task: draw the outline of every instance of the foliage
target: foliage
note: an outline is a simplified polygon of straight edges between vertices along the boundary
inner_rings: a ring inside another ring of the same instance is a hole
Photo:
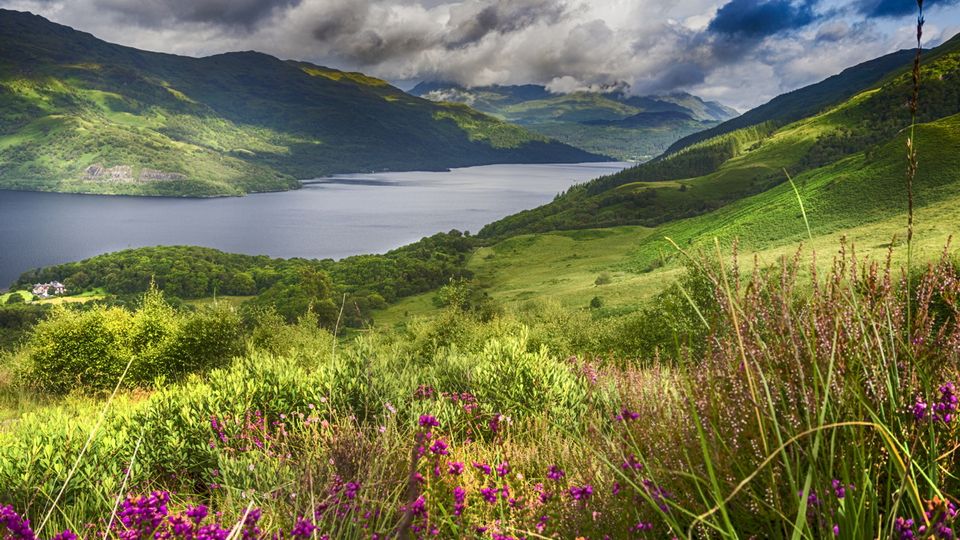
[[[739,279],[736,263],[696,258],[695,271],[675,286],[676,305],[660,299],[665,313],[682,310],[679,299],[694,300],[700,327],[681,331],[680,354],[674,363],[566,359],[535,335],[561,336],[549,306],[530,307],[525,320],[502,318],[484,322],[452,309],[444,320],[359,337],[335,350],[329,335],[309,321],[288,327],[278,318],[265,317],[245,355],[228,366],[160,388],[143,397],[121,394],[109,407],[98,430],[100,402],[84,400],[47,405],[19,417],[0,442],[0,499],[40,524],[89,433],[93,439],[66,486],[48,526],[52,531],[90,522],[98,532],[122,492],[171,491],[170,515],[202,504],[212,506],[224,531],[255,506],[261,532],[308,528],[339,537],[402,534],[458,537],[481,526],[504,536],[530,531],[563,537],[646,534],[750,534],[762,537],[898,537],[903,530],[955,525],[955,469],[957,350],[960,314],[957,267],[946,260],[929,265],[912,291],[904,290],[892,268],[842,255],[831,271],[804,284],[798,279],[799,259]],[[143,307],[157,321],[165,308],[148,297]],[[907,301],[915,302],[912,325],[905,320]]]
[[[134,313],[119,307],[97,307],[84,311],[58,307],[35,326],[22,352],[27,359],[23,380],[30,386],[47,393],[62,394],[79,389],[94,391],[110,390],[122,379],[126,386],[142,386],[151,384],[158,379],[177,380],[193,372],[206,370],[225,363],[241,351],[241,323],[237,314],[226,308],[209,308],[190,313],[176,313],[163,299],[159,291],[151,291],[144,296],[141,306]]]
[[[26,272],[17,281],[17,286],[27,286],[32,283],[60,280],[72,291],[99,291],[126,297],[147,291],[153,284],[170,297],[186,299],[225,296],[256,296],[248,302],[251,308],[270,307],[292,322],[312,308],[322,325],[333,329],[343,306],[342,325],[357,327],[369,323],[371,311],[405,296],[435,289],[451,279],[470,276],[463,268],[474,240],[458,231],[434,235],[382,255],[360,255],[339,260],[274,259],[267,257],[225,253],[211,248],[180,246],[165,246],[132,249],[98,256],[82,261],[53,266]]]
[[[0,306],[0,351],[11,348],[27,335],[29,331],[39,320],[45,316],[49,308],[42,305],[15,303],[11,306]]]

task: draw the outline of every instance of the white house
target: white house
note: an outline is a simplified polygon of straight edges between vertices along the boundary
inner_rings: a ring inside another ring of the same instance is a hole
[[[64,285],[58,281],[52,281],[52,282],[40,284],[41,283],[35,284],[32,290],[33,294],[42,298],[48,298],[48,297],[66,294],[67,291]]]

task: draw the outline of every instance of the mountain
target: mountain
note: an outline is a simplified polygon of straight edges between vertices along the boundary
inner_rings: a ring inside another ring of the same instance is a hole
[[[716,215],[714,210],[778,187],[782,195],[788,172],[800,184],[816,179],[823,191],[815,197],[827,202],[831,194],[888,200],[891,193],[874,193],[879,189],[901,193],[904,165],[903,134],[911,121],[907,103],[913,90],[908,53],[900,52],[857,66],[823,82],[779,97],[717,128],[714,136],[687,144],[655,160],[576,186],[549,204],[508,217],[484,228],[479,235],[496,238],[525,233],[622,225],[655,226],[703,214]],[[938,133],[939,146],[928,142],[927,155],[957,151],[956,114],[960,113],[960,35],[923,55],[921,97],[917,119],[922,129]],[[954,162],[941,156],[938,162],[937,182],[948,184],[960,177],[960,171],[950,169]],[[834,208],[858,208],[855,199],[830,202]],[[760,223],[771,213],[763,212],[745,217]],[[734,130],[744,118],[753,120]]]
[[[687,136],[671,145],[664,154],[670,154],[707,139],[743,128],[769,122],[784,125],[816,113],[828,106],[848,98],[877,83],[893,71],[904,68],[913,61],[914,50],[901,50],[854,66],[820,82],[779,96],[766,103],[710,129]]]
[[[0,188],[98,193],[213,196],[298,188],[297,179],[336,173],[381,170],[445,169],[450,167],[509,162],[591,162],[602,158],[496,119],[459,104],[440,104],[411,96],[381,80],[358,73],[349,73],[303,62],[283,61],[265,54],[249,51],[194,58],[149,52],[116,45],[28,13],[0,9]]]
[[[604,154],[618,159],[644,161],[660,153],[680,137],[714,126],[738,115],[737,111],[716,102],[706,102],[690,94],[679,93],[657,96],[633,96],[619,87],[607,92],[576,92],[565,94],[553,93],[540,85],[490,86],[466,88],[454,83],[424,82],[411,89],[412,94],[442,103],[461,103],[590,152]]]

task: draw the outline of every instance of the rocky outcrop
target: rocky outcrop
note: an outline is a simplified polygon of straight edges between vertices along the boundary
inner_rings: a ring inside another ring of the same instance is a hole
[[[141,170],[138,179],[141,183],[163,181],[169,181],[182,180],[187,179],[185,175],[179,173],[167,172],[145,168]]]
[[[134,175],[133,167],[126,165],[120,165],[107,168],[100,164],[94,164],[86,168],[83,173],[83,179],[89,181],[116,183],[140,183],[163,182],[181,180],[185,180],[186,176],[180,173],[168,172],[145,168],[141,169],[139,175]]]

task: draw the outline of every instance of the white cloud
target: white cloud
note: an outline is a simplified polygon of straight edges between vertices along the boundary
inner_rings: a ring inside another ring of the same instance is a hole
[[[467,85],[541,83],[558,92],[603,88],[625,81],[638,93],[684,90],[746,110],[780,93],[820,80],[849,66],[910,44],[910,20],[889,20],[869,24],[839,0],[821,0],[816,7],[817,20],[808,26],[754,39],[712,36],[709,23],[726,0],[145,0],[0,0],[0,6],[32,11],[110,41],[145,49],[193,55],[255,49],[284,58],[301,59],[343,69],[358,70],[392,80],[452,80]],[[958,9],[943,7],[929,16],[928,35],[940,39],[960,24]]]

